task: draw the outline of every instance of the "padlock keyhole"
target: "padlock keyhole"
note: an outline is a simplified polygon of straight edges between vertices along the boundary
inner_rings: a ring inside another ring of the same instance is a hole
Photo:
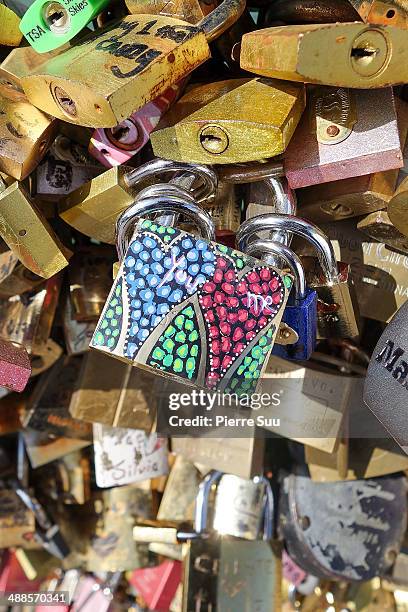
[[[67,10],[58,2],[52,2],[46,6],[43,13],[44,19],[50,30],[58,34],[62,34],[66,33],[69,29],[70,25],[70,16]]]
[[[368,45],[363,47],[354,47],[351,52],[351,57],[355,59],[355,61],[361,65],[368,66],[375,58],[378,52],[380,50]]]
[[[227,134],[220,126],[214,125],[206,126],[201,130],[199,136],[200,144],[208,153],[217,154],[221,154],[228,148],[229,144],[229,139]]]

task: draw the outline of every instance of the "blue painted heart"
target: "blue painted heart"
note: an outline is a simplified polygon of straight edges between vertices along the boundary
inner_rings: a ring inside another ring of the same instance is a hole
[[[215,269],[215,257],[212,246],[209,242],[192,236],[174,228],[160,226],[150,221],[143,221],[129,247],[124,260],[123,275],[126,284],[129,304],[128,328],[125,347],[125,356],[132,358],[147,339],[152,331],[176,305],[181,303],[197,291],[200,286],[213,276]]]

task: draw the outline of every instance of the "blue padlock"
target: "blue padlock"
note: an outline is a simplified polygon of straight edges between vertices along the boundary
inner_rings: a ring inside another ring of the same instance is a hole
[[[294,330],[298,336],[298,340],[292,344],[275,344],[271,354],[290,360],[308,360],[315,349],[317,333],[317,295],[315,291],[307,287],[303,266],[298,256],[285,245],[268,240],[256,240],[249,243],[247,247],[247,253],[253,256],[259,256],[266,262],[270,256],[274,260],[278,257],[291,271],[294,277],[292,289],[281,320]]]

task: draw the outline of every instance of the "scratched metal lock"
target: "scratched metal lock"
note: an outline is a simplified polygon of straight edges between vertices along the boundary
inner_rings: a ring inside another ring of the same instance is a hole
[[[213,12],[202,20],[197,27],[171,17],[144,15],[128,16],[88,36],[85,40],[39,67],[37,71],[21,79],[24,90],[30,101],[43,110],[66,121],[92,127],[114,127],[188,74],[210,57],[208,42],[228,28],[239,16],[244,8],[244,0],[224,1]]]
[[[364,400],[376,417],[383,425],[404,451],[408,455],[408,432],[406,414],[408,363],[406,356],[408,350],[406,320],[408,309],[408,302],[405,302],[388,324],[374,349],[367,375],[364,392]]]
[[[407,31],[386,25],[369,25],[354,22],[344,23],[296,25],[268,28],[245,34],[242,38],[240,64],[243,69],[259,75],[292,81],[319,83],[332,86],[370,89],[405,83],[408,77],[405,58],[408,53],[407,38]]]
[[[180,161],[210,164],[221,164],[254,161],[279,155],[285,150],[299,121],[305,106],[305,94],[304,87],[265,79],[234,79],[226,81],[221,81],[196,87],[183,96],[163,118],[151,135],[151,141],[154,153],[160,157]]]
[[[245,540],[226,536],[215,528],[208,538],[196,537],[184,545],[183,612],[214,610],[225,612],[229,610],[257,610],[261,612],[280,610],[281,598],[280,592],[281,570],[281,546],[273,540],[273,495],[269,482],[259,477],[256,485],[265,487],[260,502],[263,507],[263,534],[258,535],[259,539]],[[204,480],[200,487],[196,505],[195,531],[198,536],[205,536],[209,529],[207,518],[210,487],[221,478],[227,478],[219,472],[212,472]],[[222,495],[226,510],[231,507],[231,500]],[[227,517],[225,512],[222,527],[227,524]]]
[[[9,86],[18,91],[23,92],[21,82],[21,78],[39,67],[43,63],[52,57],[56,55],[55,51],[48,54],[39,54],[30,46],[21,46],[11,50],[9,54],[3,60],[0,64],[0,84]]]
[[[23,94],[5,85],[0,85],[0,133],[1,143],[0,170],[19,180],[26,178],[46,153],[55,135],[58,122],[31,105]]]
[[[303,260],[309,287],[316,291],[318,300],[317,311],[317,338],[336,337],[356,338],[359,334],[359,313],[353,284],[349,272],[349,266],[342,262],[337,262],[330,240],[322,230],[313,224],[292,215],[260,215],[244,222],[237,235],[237,241],[244,250],[250,242],[250,237],[254,232],[259,233],[266,230],[279,230],[300,236],[313,245],[318,255],[318,260],[322,273],[316,267],[306,266],[307,261]]]
[[[3,45],[12,47],[16,47],[20,44],[22,36],[19,29],[20,19],[13,10],[2,4],[0,7],[0,45]]]
[[[24,14],[19,27],[29,44],[39,53],[49,52],[66,44],[75,36],[80,33],[93,18],[104,9],[109,0],[84,0],[76,2],[69,0],[55,0],[51,1],[43,0],[35,0]]]
[[[279,502],[280,530],[290,556],[304,570],[318,577],[334,580],[365,581],[377,576],[383,576],[392,565],[401,546],[407,523],[406,477],[400,474],[379,478],[344,482],[320,483],[313,482],[309,477],[292,474],[283,479]]]
[[[20,263],[17,257],[10,249],[0,253],[0,298],[5,298],[33,291],[38,285],[43,283],[44,279],[33,273]]]
[[[54,275],[68,265],[68,261],[72,253],[61,242],[40,211],[35,205],[21,184],[15,182],[0,194],[0,234],[9,247],[19,260],[33,273],[44,278],[49,278]]]
[[[366,234],[372,239],[381,242],[391,249],[408,255],[408,237],[400,232],[392,223],[387,212],[384,210],[372,213],[358,222],[357,229]]]
[[[179,83],[170,87],[159,96],[113,128],[100,128],[95,130],[89,144],[89,152],[102,164],[107,167],[117,166],[125,163],[133,157],[146,145],[150,138],[150,134],[157,125],[161,117],[168,109],[177,97],[183,84]]]
[[[271,351],[287,298],[287,289],[291,284],[291,279],[274,268],[244,254],[214,243],[214,225],[208,213],[199,207],[191,193],[181,186],[183,181],[206,177],[200,166],[184,165],[186,172],[172,184],[155,185],[142,191],[135,202],[118,220],[117,245],[121,265],[90,346],[135,365],[143,365],[162,375],[206,388],[235,388],[250,379],[256,382],[262,371],[267,355]],[[204,237],[200,238],[164,224],[139,218],[152,213],[185,215],[199,228]],[[129,244],[130,232],[134,234]]]
[[[297,338],[296,342],[288,344],[275,344],[272,351],[273,354],[291,360],[308,360],[315,348],[317,332],[317,296],[316,291],[307,287],[305,275],[301,261],[293,251],[284,245],[268,240],[255,240],[250,242],[247,248],[248,253],[255,256],[263,255],[276,257],[284,263],[294,277],[293,287],[281,321],[295,331]]]
[[[84,421],[101,423],[112,427],[133,428],[147,432],[151,431],[154,423],[156,403],[154,375],[118,361],[112,361],[108,356],[91,350],[85,357],[80,371],[78,384],[73,394],[69,409],[72,416],[77,419]]]
[[[198,24],[203,19],[204,14],[199,0],[177,0],[170,2],[167,0],[126,0],[125,4],[128,10],[132,14],[146,14],[153,15],[157,14],[180,18],[194,25]]]
[[[290,187],[297,188],[319,184],[403,167],[403,160],[392,88],[371,91],[326,87],[319,86],[309,88],[308,107],[284,155],[284,168]]]
[[[408,29],[408,14],[406,6],[397,0],[349,0],[350,4],[355,8],[364,22],[376,25],[388,25],[405,29]]]
[[[5,387],[13,391],[22,392],[27,384],[31,374],[31,368],[29,355],[23,346],[11,341],[0,338],[0,386]]]

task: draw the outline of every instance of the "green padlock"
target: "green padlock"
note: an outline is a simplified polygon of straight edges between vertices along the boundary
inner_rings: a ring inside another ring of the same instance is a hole
[[[76,35],[96,16],[109,4],[109,0],[36,0],[28,9],[21,20],[20,29],[31,46],[39,53],[49,52],[67,43]]]

